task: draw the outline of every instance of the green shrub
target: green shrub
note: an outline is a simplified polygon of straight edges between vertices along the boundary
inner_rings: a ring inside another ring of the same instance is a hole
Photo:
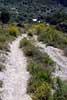
[[[58,77],[56,80],[56,89],[53,95],[53,100],[66,100],[67,99],[66,95],[67,93],[67,89],[65,85],[64,86],[65,81],[63,84],[63,81]]]
[[[3,42],[1,43],[6,42],[6,37],[7,39],[6,35],[2,34],[0,34],[0,42]]]
[[[33,97],[33,100],[48,100],[50,93],[50,85],[46,82],[45,82],[39,87],[38,87]]]
[[[39,35],[43,32],[44,32],[47,27],[46,24],[42,23],[38,23],[38,24],[32,26],[32,30],[33,28],[38,36]]]
[[[14,26],[10,26],[9,29],[9,34],[16,37],[20,34],[19,31],[18,27]]]
[[[28,65],[28,69],[31,74],[35,74],[42,69],[39,64],[38,65],[35,61],[31,60]]]
[[[45,31],[45,30],[47,27],[45,23],[36,23],[38,24],[33,24],[29,26],[29,24],[27,30],[25,30],[29,33],[31,33],[31,35],[37,34],[38,35]]]
[[[66,47],[67,43],[67,35],[63,33],[52,28],[47,28],[49,29],[45,29],[47,30],[45,31],[39,35],[38,39],[39,41],[43,41],[45,43],[50,46],[55,46],[53,47],[61,48],[61,49],[65,47]]]
[[[49,57],[46,53],[44,53],[40,52],[39,48],[34,46],[34,44],[32,43],[33,42],[24,38],[25,39],[21,40],[20,45],[20,47],[23,47],[24,52],[26,56],[28,56],[33,57],[33,58],[36,62],[41,63],[47,68],[47,67],[55,65],[54,64],[54,63]]]
[[[37,56],[38,58],[38,54],[36,54],[40,51],[37,49],[38,48],[33,45],[29,45],[27,46],[23,49],[26,56],[34,57],[32,58],[34,59],[38,59]]]
[[[8,45],[9,44],[5,43],[0,42],[0,50],[4,50],[8,51]]]
[[[64,81],[63,84],[63,94],[66,99],[67,99],[67,82]]]
[[[5,29],[0,29],[0,49],[2,50],[9,51],[9,48],[8,43],[15,39],[15,36],[8,33],[11,32],[13,32],[10,30],[11,26],[10,28],[9,27],[8,24],[6,29],[4,28]],[[9,28],[9,30],[11,31],[8,31],[8,27]]]
[[[7,49],[7,43],[8,39],[7,38],[6,33],[2,33],[4,32],[3,29],[1,34],[0,32],[0,49],[2,50]]]
[[[34,50],[33,46],[29,46],[24,48],[24,52],[26,56],[33,56],[34,54]]]
[[[21,40],[20,43],[20,48],[23,48],[24,52],[26,56],[34,56],[37,51],[37,48],[33,45],[32,41],[28,40],[25,38]]]
[[[29,93],[32,93],[33,95],[33,100],[46,100],[47,97],[47,100],[48,100],[49,94],[50,88],[49,90],[50,85],[48,84],[52,84],[51,73],[52,72],[51,69],[53,68],[54,64],[54,63],[49,57],[46,53],[42,53],[37,46],[36,48],[33,42],[32,44],[32,41],[29,40],[25,38],[21,40],[20,44],[20,48],[24,50],[25,55],[29,58],[28,61],[28,71],[30,72],[31,76],[30,81],[29,79],[28,89],[27,89]],[[40,90],[42,87],[43,91],[41,89],[39,92],[39,88]],[[36,99],[34,99],[35,96]],[[44,85],[44,90],[43,88]],[[47,87],[47,91],[46,89]]]
[[[33,41],[28,40],[25,38],[21,40],[20,43],[20,49],[21,47],[24,51],[25,55],[30,57],[34,59],[33,60],[40,64],[41,64],[48,69],[50,65],[51,66],[54,66],[54,62],[50,59],[48,55],[45,53],[40,52],[39,48],[34,46],[35,45],[31,42]]]
[[[28,70],[32,76],[29,82],[28,88],[28,92],[33,93],[35,93],[36,89],[40,86],[41,86],[42,83],[45,82],[51,83],[51,76],[48,70],[45,70],[45,69],[42,65],[37,63],[36,61],[32,60],[31,60],[28,65]]]
[[[40,63],[39,65],[36,61],[30,61],[29,66],[28,64],[28,69],[31,74],[35,76],[35,78],[42,81],[42,80],[45,81],[50,81],[51,80],[48,70],[45,71],[45,67],[44,69],[43,67]]]
[[[65,97],[61,96],[57,97],[55,97],[54,100],[66,100]]]
[[[25,38],[23,38],[20,42],[20,48],[27,47],[25,46],[31,45],[31,42]]]

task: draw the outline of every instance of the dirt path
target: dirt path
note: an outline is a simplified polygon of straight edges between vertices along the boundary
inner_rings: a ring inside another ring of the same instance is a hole
[[[30,76],[28,72],[27,71],[27,60],[23,53],[19,48],[19,44],[21,39],[26,36],[24,34],[23,36],[19,36],[16,40],[11,43],[13,44],[10,44],[10,53],[8,53],[6,64],[6,71],[4,72],[3,79],[4,85],[3,89],[2,100],[31,100],[30,96],[26,93],[27,91],[27,83]]]

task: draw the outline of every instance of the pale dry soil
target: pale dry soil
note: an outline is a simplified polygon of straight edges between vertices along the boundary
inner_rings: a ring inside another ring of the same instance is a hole
[[[21,35],[23,36],[20,36],[10,44],[9,43],[10,49],[10,51],[6,57],[6,63],[5,61],[6,69],[4,72],[2,72],[0,76],[1,76],[1,80],[3,80],[3,85],[2,92],[1,96],[2,100],[31,100],[31,98],[27,93],[27,87],[28,81],[30,77],[29,72],[27,70],[27,60],[22,51],[19,47],[20,40],[24,37],[25,37],[25,35]]]

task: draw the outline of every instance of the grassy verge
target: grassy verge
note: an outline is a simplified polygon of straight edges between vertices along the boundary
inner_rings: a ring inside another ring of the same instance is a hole
[[[20,43],[20,47],[23,51],[24,50],[25,55],[28,57],[28,71],[30,72],[31,76],[28,86],[28,94],[29,92],[32,96],[32,99],[35,100],[48,100],[50,96],[51,92],[52,85],[52,81],[51,74],[54,69],[54,63],[45,52],[44,54],[40,52],[38,47],[35,47],[33,43],[25,38],[23,40],[22,39]]]
[[[46,31],[45,31],[38,36],[38,40],[41,41],[49,46],[53,46],[57,48],[63,49],[67,47],[67,34],[63,33],[52,28],[47,28]]]
[[[67,34],[57,30],[56,29],[55,27],[49,25],[48,27],[46,24],[42,23],[38,24],[34,24],[29,27],[28,27],[27,31],[29,35],[33,35],[34,34],[38,35],[38,40],[43,42],[44,43],[48,46],[52,46],[58,48],[63,49],[67,47]]]
[[[18,27],[14,26],[12,26],[8,25],[7,28],[1,28],[0,31],[0,50],[3,50],[8,51],[9,47],[8,48],[8,43],[15,39],[19,34],[17,33],[20,33]]]
[[[58,78],[52,79],[52,72],[53,72],[55,68],[54,67],[55,64],[54,63],[49,57],[46,53],[44,53],[40,52],[39,48],[37,47],[35,47],[34,43],[32,41],[28,40],[25,38],[23,39],[22,39],[20,43],[20,47],[24,52],[26,56],[28,59],[28,71],[30,72],[31,76],[31,77],[28,84],[28,88],[27,90],[30,95],[31,95],[32,99],[33,100],[67,100],[67,81],[66,83],[61,81],[60,78],[56,77]],[[50,92],[53,90],[54,90],[54,92]]]

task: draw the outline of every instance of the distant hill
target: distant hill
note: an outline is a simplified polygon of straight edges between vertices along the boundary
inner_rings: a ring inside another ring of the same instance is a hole
[[[22,4],[22,2],[35,3],[39,3],[43,4],[41,3],[50,4],[59,3],[65,6],[67,6],[67,0],[0,0],[0,3],[9,4],[7,3],[13,4],[17,3],[17,4],[21,2]]]
[[[62,5],[67,6],[67,0],[56,0],[59,1]]]
[[[7,8],[10,12],[11,10],[11,13],[15,14],[15,15],[15,16],[12,16],[15,17],[16,16],[17,17],[16,15],[18,15],[21,16],[21,20],[22,18],[23,20],[26,19],[35,18],[39,16],[44,16],[42,17],[49,15],[49,16],[55,13],[56,12],[60,11],[61,9],[65,9],[64,5],[65,6],[67,6],[67,1],[65,0],[0,0],[0,9],[3,8]],[[23,18],[22,17],[23,16]]]

